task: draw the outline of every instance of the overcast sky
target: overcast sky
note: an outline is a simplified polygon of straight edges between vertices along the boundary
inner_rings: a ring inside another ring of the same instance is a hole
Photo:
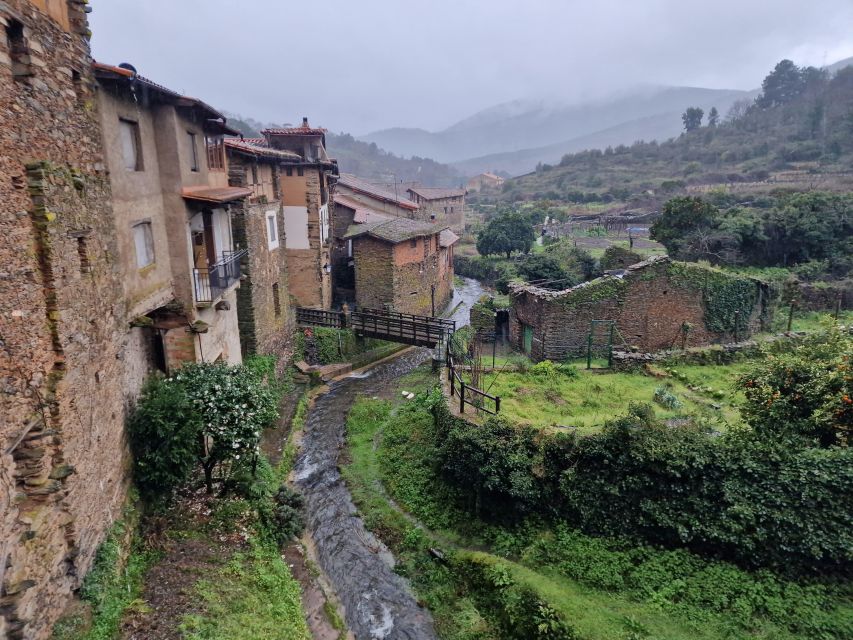
[[[305,0],[91,0],[94,58],[106,63],[132,62],[142,75],[223,109],[270,122],[295,122],[306,114],[315,125],[360,134],[387,127],[407,126],[438,130],[481,109],[509,100],[551,98],[576,101],[640,83],[754,89],[777,61],[788,56],[800,64],[824,65],[853,55],[853,0]]]

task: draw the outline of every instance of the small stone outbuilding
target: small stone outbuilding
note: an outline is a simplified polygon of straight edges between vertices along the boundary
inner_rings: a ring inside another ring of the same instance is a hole
[[[701,346],[745,339],[752,333],[765,327],[769,323],[770,290],[760,281],[692,263],[675,262],[666,257],[656,257],[562,291],[554,291],[522,283],[511,283],[510,335],[512,343],[537,361],[545,359],[557,361],[585,354],[593,321],[612,321],[614,325],[614,346],[652,352],[673,348]],[[593,331],[594,346],[600,347],[607,338],[602,331]]]

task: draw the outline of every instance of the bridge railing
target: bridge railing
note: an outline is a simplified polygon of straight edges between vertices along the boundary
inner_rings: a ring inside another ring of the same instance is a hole
[[[432,347],[441,342],[454,331],[456,322],[439,318],[371,309],[363,309],[351,313],[349,319],[351,329],[362,335],[411,344]]]
[[[340,312],[298,307],[296,310],[296,319],[298,324],[316,326],[338,328],[346,328],[347,322],[346,314]]]

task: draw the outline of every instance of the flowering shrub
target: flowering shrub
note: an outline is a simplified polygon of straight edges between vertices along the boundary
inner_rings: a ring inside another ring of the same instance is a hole
[[[129,423],[129,428],[135,456],[137,481],[144,492],[155,495],[170,492],[189,477],[197,463],[203,468],[208,493],[213,491],[213,471],[218,466],[223,467],[223,477],[232,467],[255,459],[262,429],[270,425],[277,417],[277,395],[258,373],[243,366],[232,366],[222,363],[187,364],[170,378],[154,380],[147,386]]]

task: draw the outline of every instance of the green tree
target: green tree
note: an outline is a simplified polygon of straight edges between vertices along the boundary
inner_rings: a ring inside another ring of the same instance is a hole
[[[682,115],[682,119],[685,131],[689,132],[698,129],[701,125],[702,119],[704,115],[704,111],[698,107],[689,107]]]
[[[766,76],[762,83],[762,92],[756,99],[756,105],[762,108],[769,108],[789,103],[803,92],[805,85],[803,70],[798,67],[790,60],[784,59],[777,64],[772,72]]]
[[[559,290],[568,288],[578,283],[580,278],[570,272],[556,256],[549,254],[537,254],[528,256],[518,265],[518,272],[526,281],[548,289]]]
[[[712,107],[708,114],[708,127],[716,127],[719,122],[719,113],[716,107]]]
[[[717,227],[720,217],[720,212],[718,208],[698,197],[683,196],[671,199],[665,205],[662,214],[650,227],[650,236],[665,246],[672,256],[682,258],[695,257],[696,247],[704,245],[711,232]]]
[[[482,231],[478,234],[477,243],[477,250],[482,255],[492,255],[505,254],[508,259],[514,251],[528,253],[535,238],[534,229],[528,218],[518,212],[506,212],[490,220]]]

